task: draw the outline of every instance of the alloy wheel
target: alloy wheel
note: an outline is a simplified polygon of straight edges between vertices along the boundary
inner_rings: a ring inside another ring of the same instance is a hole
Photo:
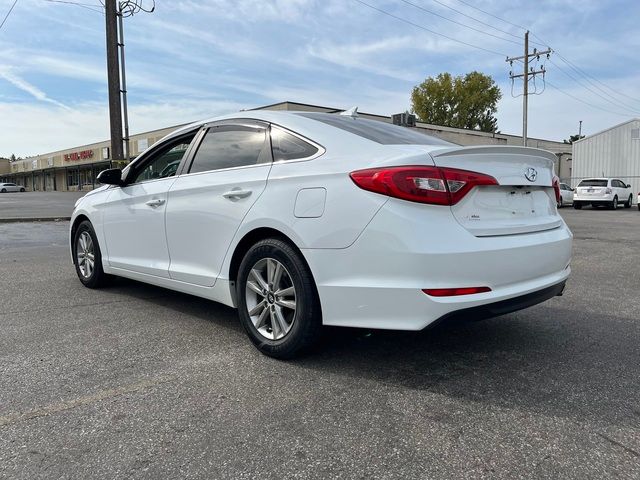
[[[93,241],[88,231],[83,231],[78,238],[76,249],[76,256],[78,268],[83,278],[87,279],[91,277],[93,273],[95,264],[95,250]]]
[[[290,273],[282,263],[272,258],[263,258],[254,264],[250,271],[246,284],[246,306],[251,321],[258,332],[264,337],[270,340],[280,340],[288,334],[293,326],[296,314],[296,291]]]

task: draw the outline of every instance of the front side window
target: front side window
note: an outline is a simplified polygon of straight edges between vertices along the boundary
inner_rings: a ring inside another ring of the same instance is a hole
[[[153,155],[151,160],[137,173],[131,183],[138,183],[163,178],[171,177],[175,174],[179,165],[195,135],[196,134],[192,134],[186,137],[183,137],[171,143]]]
[[[318,148],[296,136],[276,127],[271,127],[271,141],[274,161],[282,161],[308,158],[318,153]]]
[[[259,127],[222,125],[222,126],[210,128],[203,139],[195,155],[189,173],[194,173],[253,165],[270,162],[271,157],[266,140],[266,129]]]

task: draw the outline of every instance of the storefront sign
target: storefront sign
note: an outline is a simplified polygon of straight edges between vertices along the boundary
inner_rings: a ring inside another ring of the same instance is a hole
[[[76,152],[68,154],[64,154],[64,161],[76,161],[80,160],[89,159],[93,157],[93,150],[83,150],[85,151]]]

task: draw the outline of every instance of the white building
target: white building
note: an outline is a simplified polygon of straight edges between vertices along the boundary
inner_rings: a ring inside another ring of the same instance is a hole
[[[573,143],[572,168],[571,182],[574,187],[582,179],[589,177],[614,177],[632,185],[634,199],[640,191],[640,119],[633,119],[584,138]]]

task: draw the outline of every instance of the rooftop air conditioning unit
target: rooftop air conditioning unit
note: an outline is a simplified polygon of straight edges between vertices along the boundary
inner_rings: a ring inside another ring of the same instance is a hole
[[[406,127],[416,127],[416,115],[408,113],[404,112],[406,113],[401,113],[392,115],[392,120],[393,124]]]

